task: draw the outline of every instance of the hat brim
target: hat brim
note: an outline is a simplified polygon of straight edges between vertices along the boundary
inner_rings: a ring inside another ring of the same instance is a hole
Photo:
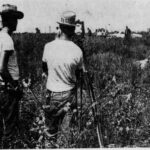
[[[9,11],[5,12],[1,12],[0,14],[7,17],[10,17],[18,19],[22,19],[24,16],[24,14],[20,11]]]
[[[62,25],[75,27],[77,25],[73,24],[69,24],[65,23],[57,22],[58,24]]]

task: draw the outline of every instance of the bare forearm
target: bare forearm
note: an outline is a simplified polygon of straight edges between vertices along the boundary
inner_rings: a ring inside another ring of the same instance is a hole
[[[13,80],[8,70],[8,66],[7,68],[9,58],[12,53],[11,51],[6,51],[5,53],[5,51],[1,53],[0,66],[0,73],[2,77],[2,79],[6,82],[13,82]]]
[[[42,62],[42,66],[43,72],[44,73],[47,75],[48,75],[48,70],[47,63],[46,62]]]
[[[4,70],[0,70],[0,73],[2,78],[5,82],[9,82],[12,83],[13,81],[13,79],[10,74],[8,70],[6,69],[2,69]]]

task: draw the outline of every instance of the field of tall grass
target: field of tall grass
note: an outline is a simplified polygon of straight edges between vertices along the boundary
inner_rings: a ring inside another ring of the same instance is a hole
[[[98,108],[98,115],[102,128],[102,135],[105,147],[150,147],[150,101],[149,103],[150,95],[150,70],[148,65],[144,71],[132,65],[134,61],[143,59],[149,56],[150,50],[149,38],[133,38],[130,46],[125,46],[123,38],[112,38],[110,39],[92,36],[93,37],[86,37],[83,42],[83,45],[87,68],[90,73],[91,81],[93,86]],[[45,100],[45,84],[41,77],[42,71],[42,57],[44,46],[47,42],[53,41],[55,34],[39,34],[25,33],[23,34],[14,34],[15,47],[17,51],[21,77],[22,79],[28,77],[32,78],[32,89],[40,101],[44,104]],[[44,130],[45,129],[44,124],[39,118],[44,117],[42,111],[40,111],[34,96],[30,90],[24,88],[24,96],[20,103],[20,121],[23,131],[22,136],[17,136],[10,147],[19,148],[50,148],[49,144],[51,139]],[[99,147],[94,120],[91,110],[92,104],[90,102],[90,98],[87,93],[87,88],[84,86],[83,93],[83,108],[82,121],[80,130],[78,124],[79,120],[78,116],[75,122],[73,122],[70,128],[71,132],[71,137],[67,139],[61,135],[56,147],[66,148],[94,148]],[[80,95],[78,92],[78,98],[80,103]],[[44,129],[40,129],[42,125]]]

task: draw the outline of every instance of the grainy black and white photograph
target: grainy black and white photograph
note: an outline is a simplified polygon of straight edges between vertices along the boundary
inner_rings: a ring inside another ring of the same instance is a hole
[[[150,0],[50,0],[0,0],[0,149],[35,149],[70,148],[133,148],[150,147],[150,43]]]

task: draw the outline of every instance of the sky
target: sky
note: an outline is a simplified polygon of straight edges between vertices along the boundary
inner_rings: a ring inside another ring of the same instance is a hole
[[[84,20],[86,28],[88,27],[95,31],[96,28],[105,28],[112,31],[115,30],[123,31],[126,25],[130,27],[132,30],[136,31],[147,30],[147,28],[150,28],[150,0],[0,0],[0,5],[5,4],[11,4],[16,5],[19,10],[24,12],[24,18],[18,21],[18,25],[17,32],[35,32],[35,28],[37,27],[43,32],[50,32],[48,31],[54,32],[58,26],[56,22],[60,20],[61,12],[68,10],[73,10],[76,14],[76,19]]]

